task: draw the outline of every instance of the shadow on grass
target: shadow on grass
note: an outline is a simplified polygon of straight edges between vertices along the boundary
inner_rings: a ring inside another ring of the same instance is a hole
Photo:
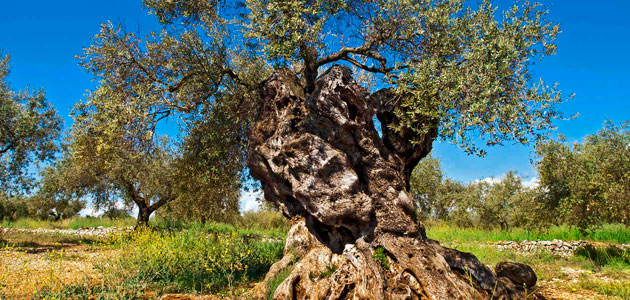
[[[577,249],[574,254],[577,256],[586,258],[594,262],[597,266],[614,265],[625,267],[630,267],[630,249],[623,249],[619,247],[613,245],[605,247],[595,247],[590,245],[583,248]]]
[[[8,246],[22,250],[28,253],[40,253],[52,250],[58,250],[75,247],[83,245],[97,245],[103,241],[97,238],[76,236],[72,235],[56,234],[41,234],[26,232],[14,232],[5,234],[0,239],[0,245]]]

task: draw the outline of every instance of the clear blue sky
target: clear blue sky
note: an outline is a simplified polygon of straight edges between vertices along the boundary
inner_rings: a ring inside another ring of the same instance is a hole
[[[98,32],[100,23],[108,20],[124,23],[130,31],[136,30],[145,31],[157,28],[154,19],[143,10],[140,0],[82,0],[50,1],[46,0],[16,1],[2,0],[0,15],[0,49],[12,56],[12,72],[9,79],[13,88],[44,88],[48,98],[57,108],[64,118],[66,129],[71,122],[68,113],[75,102],[84,98],[86,91],[95,86],[90,75],[78,66],[74,56],[81,53],[83,48],[89,45],[93,35]],[[576,93],[576,98],[560,107],[567,114],[580,113],[580,117],[574,120],[558,122],[559,131],[573,141],[582,139],[585,135],[596,132],[607,118],[617,122],[630,121],[630,0],[589,1],[543,0],[545,4],[550,5],[550,19],[560,23],[563,33],[558,37],[558,54],[542,61],[535,69],[535,73],[549,83],[558,82],[565,94]],[[465,181],[491,176],[499,176],[510,170],[516,170],[524,177],[536,176],[530,161],[534,156],[530,147],[508,145],[489,149],[487,157],[481,158],[469,156],[454,146],[437,144],[433,153],[440,158],[448,176]]]

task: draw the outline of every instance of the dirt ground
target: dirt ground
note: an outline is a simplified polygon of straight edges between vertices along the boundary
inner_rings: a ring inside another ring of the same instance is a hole
[[[108,248],[83,244],[83,240],[64,237],[27,236],[21,235],[10,240],[14,246],[0,248],[0,299],[31,299],[37,297],[37,293],[46,288],[57,289],[63,286],[77,283],[88,280],[97,284],[101,277],[100,265],[104,263],[104,258],[116,255],[116,251]]]

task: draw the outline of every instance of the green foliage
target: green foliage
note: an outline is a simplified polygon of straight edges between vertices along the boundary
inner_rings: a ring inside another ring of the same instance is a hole
[[[389,263],[386,251],[383,247],[377,247],[373,252],[373,257],[374,261],[379,263],[384,270],[388,270],[389,268]]]
[[[134,278],[144,282],[167,284],[172,288],[181,291],[202,291],[217,292],[232,288],[237,285],[261,279],[267,271],[271,264],[282,256],[283,242],[264,242],[254,239],[248,239],[234,232],[226,234],[210,234],[197,230],[189,230],[176,233],[160,232],[145,230],[136,233],[129,239],[122,239],[114,245],[124,249],[125,253],[117,263],[121,269],[132,270]]]
[[[416,201],[419,215],[424,219],[432,219],[445,221],[463,227],[470,227],[493,228],[498,227],[505,228],[517,226],[534,226],[538,220],[531,210],[538,194],[535,190],[524,187],[521,179],[515,172],[509,171],[500,181],[492,183],[485,181],[476,181],[466,185],[445,177],[442,172],[439,160],[429,157],[420,162],[413,171],[410,178],[410,192]]]
[[[64,160],[60,160],[54,164],[45,168],[40,174],[41,178],[38,184],[38,189],[36,193],[30,201],[33,208],[33,215],[37,215],[41,218],[48,218],[49,216],[57,220],[64,218],[71,218],[77,215],[81,209],[85,208],[85,200],[81,199],[82,195],[80,190],[73,188],[73,183],[67,174],[68,170]]]
[[[14,221],[29,216],[30,209],[29,207],[28,198],[18,194],[10,197],[4,197],[0,194],[0,221]]]
[[[548,141],[537,146],[537,153],[541,158],[536,164],[540,178],[542,188],[540,202],[541,210],[553,211],[555,216],[562,222],[584,228],[603,223],[617,223],[630,224],[630,163],[630,132],[628,123],[616,126],[609,120],[598,133],[587,136],[582,143],[577,143],[570,145],[555,141]]]
[[[72,189],[78,189],[81,193],[91,195],[93,204],[98,208],[111,206],[114,201],[121,199],[128,205],[135,205],[139,208],[138,222],[146,224],[153,212],[167,203],[176,199],[179,179],[179,157],[170,146],[167,137],[154,138],[151,125],[141,119],[151,112],[141,105],[132,109],[126,109],[127,104],[118,102],[101,89],[93,94],[86,103],[78,104],[73,111],[75,122],[72,128],[68,150],[64,163],[68,166],[63,174]]]
[[[530,211],[527,211],[527,205],[529,201],[535,197],[535,192],[522,186],[521,178],[510,170],[500,182],[492,184],[485,182],[481,182],[468,186],[467,189],[472,189],[477,197],[474,197],[471,206],[476,213],[476,219],[475,224],[487,228],[499,226],[504,229],[513,226],[524,225],[525,221],[520,218],[534,218]]]
[[[17,193],[28,191],[32,186],[32,177],[26,168],[34,162],[43,162],[53,159],[55,153],[58,149],[58,140],[62,124],[61,118],[57,115],[57,111],[46,101],[44,92],[40,90],[33,93],[28,90],[16,92],[11,89],[7,81],[10,60],[8,56],[3,56],[0,51],[0,199],[12,196]]]
[[[410,187],[409,192],[415,200],[418,211],[418,216],[425,221],[429,217],[434,216],[439,219],[443,218],[448,213],[447,209],[451,205],[441,203],[440,200],[444,199],[438,191],[443,186],[443,174],[439,160],[429,155],[420,161],[413,171],[410,178]]]
[[[586,137],[583,143],[566,144],[559,141],[549,141],[538,144],[536,150],[541,159],[535,163],[540,177],[540,185],[535,188],[524,187],[521,178],[511,171],[498,182],[477,181],[465,185],[444,177],[438,160],[430,157],[420,162],[411,175],[410,184],[410,191],[418,205],[419,215],[425,219],[436,219],[464,227],[500,228],[518,227],[537,228],[542,229],[551,225],[565,224],[578,227],[585,234],[592,231],[598,231],[597,225],[611,223],[630,224],[630,201],[630,131],[627,124],[615,125],[608,121],[602,130]]]

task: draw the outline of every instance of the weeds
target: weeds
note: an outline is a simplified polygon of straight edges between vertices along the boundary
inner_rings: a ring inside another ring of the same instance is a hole
[[[374,261],[378,262],[384,270],[388,270],[389,268],[389,262],[387,256],[383,247],[378,247],[374,250],[373,257]]]
[[[293,269],[292,265],[288,267],[279,272],[276,276],[271,279],[268,284],[268,290],[267,299],[272,300],[274,296],[275,292],[279,286],[291,273]]]
[[[104,227],[124,227],[135,226],[136,221],[133,217],[125,218],[118,218],[112,219],[108,218],[86,217],[74,217],[76,218],[65,219],[58,221],[50,221],[31,218],[24,218],[13,221],[6,220],[0,221],[0,227],[13,228],[35,229],[39,228],[46,229],[74,229],[90,227],[93,228],[101,226]]]
[[[575,253],[576,256],[588,258],[588,259],[593,261],[598,267],[609,265],[624,267],[623,266],[630,268],[630,250],[626,250],[615,246],[599,247],[587,246],[587,247],[576,250]]]
[[[576,286],[582,289],[592,290],[602,295],[619,297],[624,300],[630,300],[630,281],[609,280],[605,281],[592,278],[585,276],[581,276]]]

